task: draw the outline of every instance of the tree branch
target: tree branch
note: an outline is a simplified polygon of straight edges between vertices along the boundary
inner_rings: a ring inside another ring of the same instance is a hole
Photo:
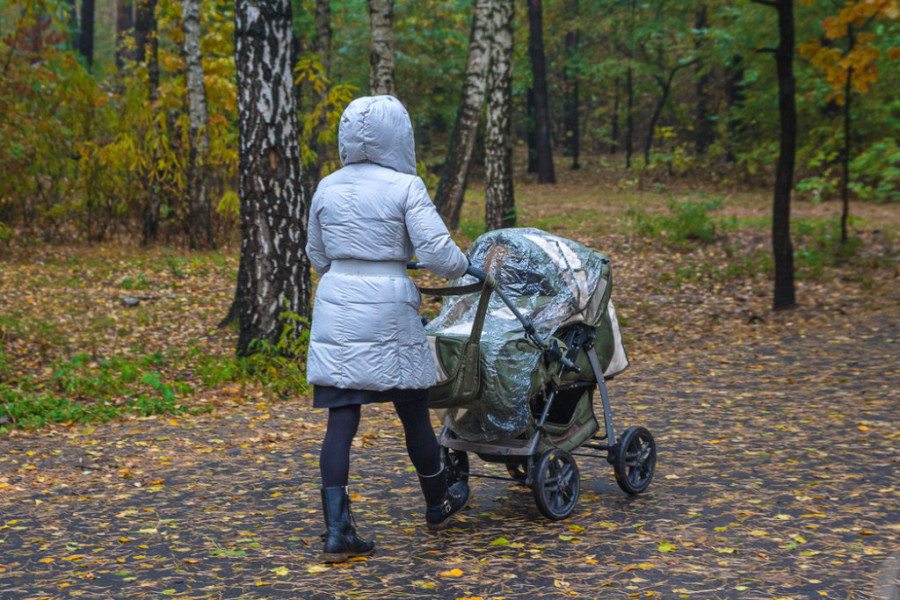
[[[777,48],[767,47],[763,47],[765,48],[759,48],[755,50],[755,52],[760,53],[777,53]]]
[[[778,3],[774,0],[751,0],[751,2],[767,6],[778,9]]]

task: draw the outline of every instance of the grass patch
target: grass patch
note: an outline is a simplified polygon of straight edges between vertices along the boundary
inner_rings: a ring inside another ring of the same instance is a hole
[[[722,199],[708,199],[703,196],[699,199],[691,199],[680,201],[672,199],[667,203],[667,212],[648,213],[641,209],[631,208],[626,213],[631,221],[631,229],[641,237],[664,238],[667,242],[682,246],[686,246],[696,242],[711,243],[721,231],[736,228],[736,220],[711,217],[710,213],[717,210],[722,204]]]

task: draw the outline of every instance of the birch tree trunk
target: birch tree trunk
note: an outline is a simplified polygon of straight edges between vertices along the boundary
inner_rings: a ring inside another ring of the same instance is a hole
[[[257,350],[256,340],[275,346],[285,325],[281,317],[286,311],[308,319],[311,290],[309,262],[304,253],[308,215],[308,203],[302,192],[300,151],[291,61],[292,13],[290,0],[235,0],[235,34],[239,123],[239,186],[242,244],[236,298],[240,322],[237,353],[244,356]]]
[[[543,45],[542,0],[529,0],[530,48],[535,105],[535,132],[537,144],[538,178],[538,183],[555,183],[555,176],[550,135],[549,95],[547,83],[545,54]]]
[[[316,32],[314,46],[325,73],[326,78],[330,79],[331,59],[331,44],[332,36],[330,0],[316,0],[315,11]],[[312,134],[309,144],[310,148],[317,158],[312,164],[308,164],[303,173],[303,188],[308,197],[312,197],[321,178],[322,166],[328,158],[328,145],[318,143],[319,134],[327,128],[327,118],[324,108],[320,111],[316,130]],[[329,92],[329,86],[323,86],[317,100],[317,105],[322,105]]]
[[[490,52],[490,67],[488,77],[486,137],[485,144],[486,180],[485,199],[485,224],[488,231],[495,229],[514,226],[516,222],[512,170],[512,147],[511,128],[513,33],[515,6],[513,0],[494,0],[492,13],[492,42]]]
[[[473,7],[472,20],[466,72],[455,125],[435,198],[435,205],[449,227],[454,228],[458,226],[460,213],[464,198],[467,178],[478,127],[481,117],[484,101],[489,60],[491,29],[491,0],[475,0]]]
[[[369,0],[370,42],[370,95],[377,95],[387,94],[396,95],[394,76],[394,47],[393,16],[394,0]]]
[[[207,186],[208,138],[208,116],[202,59],[199,5],[199,0],[183,0],[182,5],[183,51],[185,70],[189,121],[189,144],[186,193],[187,219],[185,223],[192,249],[212,247],[211,208]]]

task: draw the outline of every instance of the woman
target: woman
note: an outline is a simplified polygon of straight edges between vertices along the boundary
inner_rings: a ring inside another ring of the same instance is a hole
[[[358,536],[350,513],[347,489],[350,446],[359,424],[361,404],[392,401],[404,428],[408,453],[415,466],[426,502],[426,524],[431,530],[445,527],[449,517],[467,505],[469,486],[461,481],[449,487],[430,419],[426,389],[436,383],[436,372],[418,310],[422,297],[407,275],[405,263],[414,256],[430,271],[448,278],[462,277],[469,262],[456,246],[432,204],[423,181],[416,176],[413,130],[406,109],[391,95],[358,98],[345,109],[339,127],[339,149],[343,167],[321,181],[314,196],[309,216],[307,253],[315,270],[323,275],[316,292],[307,365],[307,380],[314,385],[314,407],[329,409],[327,430],[320,454],[323,510],[327,528],[322,558],[327,562],[342,562],[351,557],[374,554],[374,543]]]

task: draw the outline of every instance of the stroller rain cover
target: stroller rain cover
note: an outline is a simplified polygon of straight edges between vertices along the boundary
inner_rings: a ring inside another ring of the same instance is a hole
[[[498,288],[508,296],[520,312],[533,323],[540,336],[548,340],[572,324],[582,323],[595,328],[597,337],[594,345],[605,376],[614,376],[629,366],[611,298],[611,271],[604,255],[581,244],[530,227],[491,231],[479,237],[469,248],[467,254],[472,265],[480,266],[498,281]],[[468,404],[443,410],[443,423],[462,438],[472,441],[486,441],[517,436],[528,429],[532,419],[529,401],[550,378],[553,367],[547,368],[540,349],[526,338],[522,324],[498,296],[493,295],[489,304],[481,338],[481,388],[477,398]],[[437,368],[439,383],[452,371],[455,349],[471,334],[480,292],[446,298],[439,315],[426,328]],[[475,282],[473,277],[465,276],[451,285],[463,285]],[[580,374],[581,379],[594,379],[589,367]]]

